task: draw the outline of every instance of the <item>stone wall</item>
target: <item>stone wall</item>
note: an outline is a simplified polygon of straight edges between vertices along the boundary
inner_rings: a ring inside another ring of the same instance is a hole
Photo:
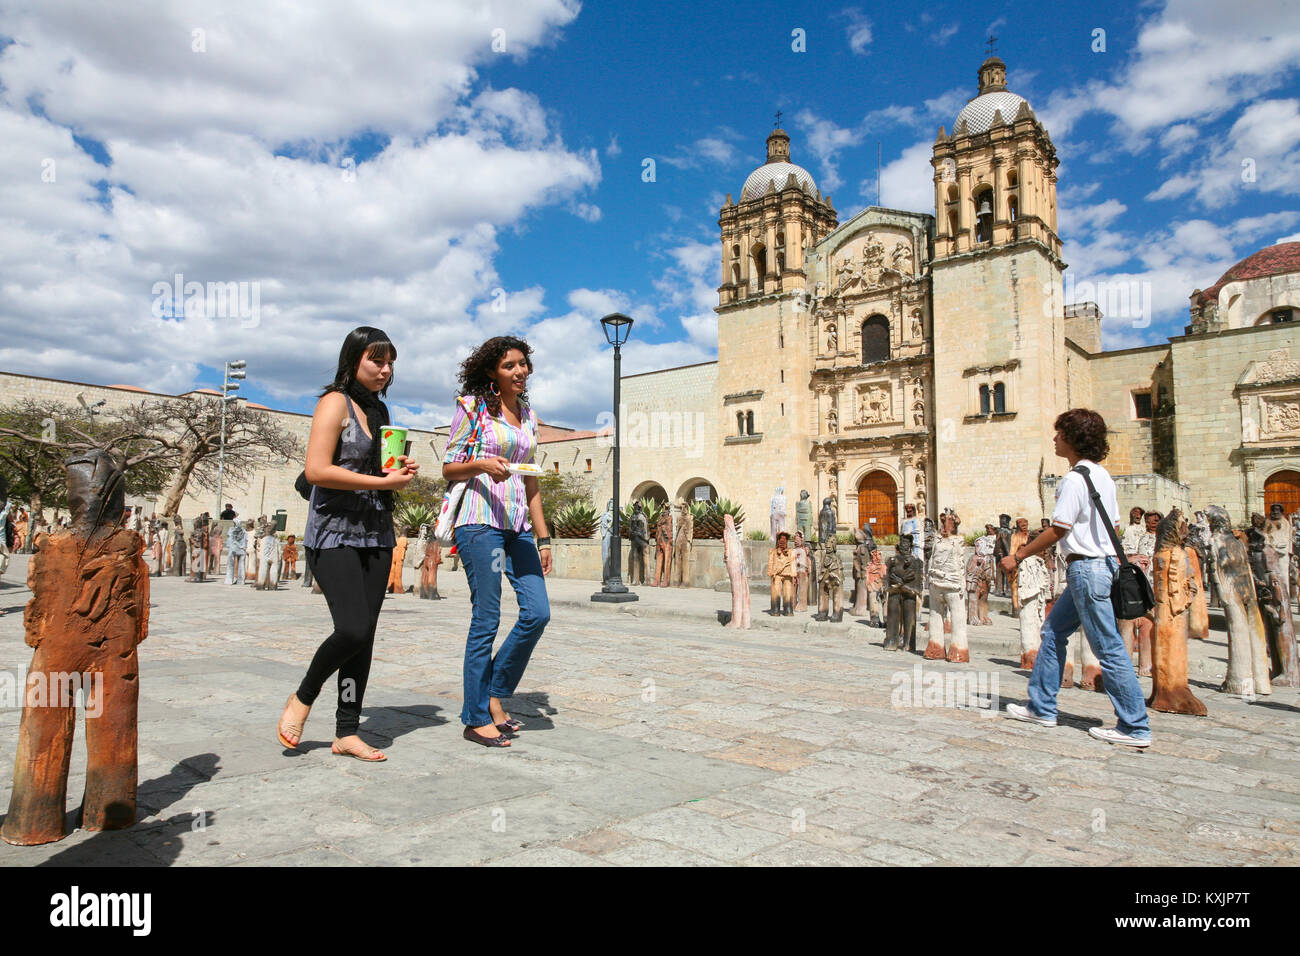
[[[1110,453],[1104,465],[1113,475],[1140,475],[1156,471],[1153,453],[1152,419],[1137,418],[1134,392],[1150,392],[1153,411],[1155,406],[1154,375],[1157,366],[1169,353],[1168,346],[1159,345],[1100,353],[1091,356],[1092,401],[1090,407],[1100,413],[1107,423]]]
[[[1286,323],[1214,333],[1179,337],[1171,340],[1174,388],[1174,421],[1178,480],[1191,487],[1197,507],[1216,503],[1226,507],[1234,522],[1243,523],[1254,510],[1263,511],[1265,481],[1270,473],[1281,468],[1300,469],[1300,458],[1290,448],[1280,449],[1281,454],[1266,460],[1244,457],[1240,405],[1233,389],[1252,361],[1263,359],[1274,349],[1289,348],[1293,357],[1300,356],[1300,324]]]
[[[1119,507],[1117,515],[1109,516],[1123,528],[1127,523],[1129,510],[1134,507],[1158,511],[1165,515],[1174,506],[1190,517],[1193,511],[1193,502],[1190,489],[1184,485],[1157,474],[1112,474],[1116,487],[1116,493]],[[1043,480],[1044,497],[1049,504],[1048,510],[1040,517],[1050,517],[1060,475],[1047,475]],[[1202,507],[1204,503],[1195,503],[1195,507]]]

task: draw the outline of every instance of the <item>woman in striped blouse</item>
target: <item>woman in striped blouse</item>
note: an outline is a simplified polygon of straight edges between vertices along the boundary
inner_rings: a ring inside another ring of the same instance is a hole
[[[459,397],[453,415],[443,469],[445,479],[468,482],[455,519],[455,540],[469,583],[473,610],[464,659],[464,702],[461,716],[465,739],[490,747],[509,747],[509,736],[524,726],[503,710],[502,699],[512,696],[551,614],[543,576],[551,570],[551,549],[536,475],[520,473],[518,466],[532,464],[537,444],[537,423],[526,397],[527,378],[533,370],[530,346],[521,339],[505,335],[487,340],[461,364]],[[492,652],[500,617],[501,573],[503,568],[516,592],[520,617],[494,657]]]

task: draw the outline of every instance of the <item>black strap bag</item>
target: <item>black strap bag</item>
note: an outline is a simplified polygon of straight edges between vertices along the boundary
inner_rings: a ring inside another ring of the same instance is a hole
[[[1116,552],[1119,562],[1112,584],[1111,601],[1117,620],[1129,620],[1146,616],[1155,603],[1154,596],[1150,582],[1142,570],[1128,560],[1111,519],[1107,513],[1093,484],[1087,469],[1082,466],[1076,466],[1072,470],[1080,474],[1086,483],[1093,502],[1104,523]]]

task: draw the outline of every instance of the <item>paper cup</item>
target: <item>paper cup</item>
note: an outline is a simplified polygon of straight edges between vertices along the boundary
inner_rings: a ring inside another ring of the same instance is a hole
[[[386,473],[400,471],[402,466],[398,458],[407,454],[409,444],[407,440],[408,428],[390,425],[382,428],[381,433],[381,469]]]

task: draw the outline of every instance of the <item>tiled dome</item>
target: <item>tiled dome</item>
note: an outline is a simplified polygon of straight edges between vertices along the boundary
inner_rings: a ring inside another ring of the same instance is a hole
[[[746,179],[741,192],[741,199],[746,200],[760,197],[767,191],[769,184],[774,183],[778,191],[784,187],[789,176],[793,173],[797,182],[811,193],[816,194],[816,186],[812,177],[803,167],[787,162],[769,162],[759,167]]]
[[[1004,121],[1009,123],[1013,121],[1021,105],[1027,102],[1022,96],[1006,91],[986,92],[974,98],[959,112],[953,129],[958,129],[964,120],[968,131],[971,135],[987,132],[992,126],[995,112],[1000,111]]]

